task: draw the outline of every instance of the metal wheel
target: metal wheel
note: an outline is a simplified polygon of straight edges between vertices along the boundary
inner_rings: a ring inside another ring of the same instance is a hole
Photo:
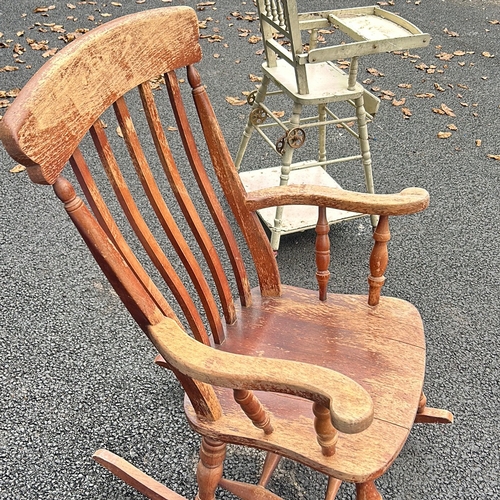
[[[304,144],[306,136],[305,131],[299,127],[289,130],[286,136],[287,143],[294,149],[298,149]]]
[[[247,102],[249,105],[253,105],[254,104],[257,93],[257,90],[255,90],[251,92],[250,93],[247,97]]]
[[[278,154],[283,155],[284,151],[285,143],[286,139],[286,135],[283,136],[277,140],[276,145],[276,150]]]
[[[259,108],[256,108],[251,111],[250,115],[250,119],[253,125],[255,126],[263,124],[266,120],[267,118],[267,114],[263,109]]]

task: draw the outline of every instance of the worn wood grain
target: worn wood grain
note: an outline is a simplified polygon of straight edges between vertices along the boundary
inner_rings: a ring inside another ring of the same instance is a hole
[[[147,11],[111,21],[72,42],[40,69],[18,95],[16,107],[5,115],[0,125],[0,135],[9,154],[19,162],[28,167],[27,171],[34,182],[52,184],[90,127],[97,119],[117,98],[138,85],[168,71],[194,63],[201,59],[201,51],[198,41],[198,23],[195,13],[187,7],[174,7]],[[151,32],[157,32],[158,36],[151,36]],[[124,53],[124,58],[115,56]]]

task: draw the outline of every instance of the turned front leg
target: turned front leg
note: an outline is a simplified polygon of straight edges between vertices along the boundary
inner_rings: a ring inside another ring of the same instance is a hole
[[[215,500],[215,492],[222,475],[226,449],[226,444],[211,438],[203,437],[200,450],[200,460],[197,469],[198,493],[195,500]]]

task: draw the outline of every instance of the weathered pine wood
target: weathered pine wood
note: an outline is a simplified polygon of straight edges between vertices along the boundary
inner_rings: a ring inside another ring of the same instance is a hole
[[[356,484],[356,500],[383,500],[382,496],[381,496],[376,487],[373,481],[368,481],[370,482]]]
[[[258,190],[246,194],[245,203],[248,210],[255,211],[264,208],[280,205],[315,205],[368,214],[385,215],[406,215],[422,211],[428,206],[429,198],[428,192],[420,188],[406,188],[398,194],[374,194],[354,192],[321,186],[303,185],[289,185]]]
[[[130,224],[150,258],[171,290],[182,309],[196,338],[208,345],[210,343],[200,315],[191,297],[187,290],[141,215],[122,174],[109,144],[103,127],[100,121],[97,121],[90,130],[91,135],[106,173],[121,206]],[[222,325],[213,325],[222,331]]]
[[[220,480],[219,485],[239,498],[243,500],[283,500],[283,498],[278,496],[267,490],[262,485],[254,485],[237,481],[233,481],[224,478]]]
[[[266,455],[266,456],[260,478],[258,484],[260,486],[266,487],[266,486],[271,478],[274,471],[280,462],[282,457],[273,453],[269,452]]]
[[[287,186],[246,193],[231,158],[201,80],[193,65],[200,59],[196,16],[189,7],[157,9],[115,20],[79,38],[49,61],[20,94],[0,122],[0,135],[10,154],[28,168],[31,179],[51,185],[116,293],[160,353],[155,362],[173,372],[186,391],[185,409],[190,425],[203,436],[197,473],[199,488],[197,500],[213,500],[218,484],[246,499],[280,499],[265,488],[282,455],[329,476],[325,500],[333,500],[342,481],[356,482],[357,500],[382,500],[372,481],[384,473],[400,453],[414,422],[452,422],[451,413],[427,407],[422,391],[425,367],[425,342],[420,314],[409,302],[379,296],[387,261],[388,216],[419,212],[428,205],[428,192],[414,187],[393,195],[369,195],[313,186]],[[325,221],[326,207],[380,215],[370,265],[369,304],[364,296],[330,294],[328,301],[318,299],[315,291],[281,285],[276,259],[254,210],[288,204],[306,204],[320,207],[316,253],[321,298],[326,299],[329,244]],[[163,73],[187,158],[229,255],[242,304],[234,304],[221,261],[183,183],[160,122],[148,80]],[[175,71],[186,65],[193,98],[217,178],[251,252],[259,280],[260,290],[250,290],[240,251],[200,158],[182,99]],[[162,167],[176,198],[194,236],[183,236],[157,184],[156,160],[146,159],[123,96],[137,85],[152,136]],[[112,215],[114,203],[107,205],[103,195],[109,190],[96,183],[77,145],[88,130],[123,213],[146,251],[136,255]],[[221,478],[227,442],[268,451],[261,479],[256,487]],[[114,455],[100,449],[94,458],[118,476],[153,499],[178,500],[182,498]],[[134,189],[129,189],[98,116],[113,105],[139,180],[133,176]],[[151,229],[158,226],[170,239],[194,285],[185,286],[163,250]],[[152,264],[140,262],[150,258],[180,306],[191,332],[185,332],[184,323],[145,270]],[[131,194],[140,183],[160,223],[148,225]],[[59,174],[68,158],[94,215],[76,194],[72,185]],[[198,265],[188,241],[199,245],[209,266]],[[194,305],[191,287],[199,293],[201,306]],[[214,342],[206,331],[205,322],[210,325]],[[212,294],[207,283],[214,284],[218,292]],[[203,267],[211,269],[204,278]]]
[[[155,103],[150,83],[143,83],[139,88],[141,99],[153,140],[165,173],[181,210],[189,225],[198,243],[210,270],[216,286],[226,321],[230,325],[237,319],[233,299],[226,276],[219,257],[207,231],[190,197],[187,189],[178,170],[176,163],[168,144]],[[195,268],[191,264],[190,269],[193,274],[203,276],[199,267]],[[174,237],[171,243],[175,246],[179,241]],[[144,172],[144,168],[139,168],[140,173]],[[159,199],[163,199],[158,191]],[[183,248],[180,258],[185,250]]]
[[[116,476],[151,500],[188,500],[184,497],[179,495],[162,484],[148,476],[125,460],[109,451],[104,449],[100,449],[95,452],[92,458],[98,463],[110,471]]]
[[[194,340],[185,334],[173,320],[166,318],[159,324],[152,325],[148,330],[148,334],[164,359],[175,368],[194,379],[217,386],[235,389],[259,390],[298,395],[326,406],[330,409],[332,423],[336,429],[346,433],[358,433],[367,428],[373,419],[373,406],[370,396],[362,387],[343,375],[314,365],[280,359],[235,355],[210,348]]]
[[[222,476],[223,470],[223,466],[226,450],[226,444],[219,441],[208,437],[203,437],[200,450],[200,458],[197,469],[197,475],[199,490],[195,500],[215,500],[214,494],[217,487]]]
[[[388,262],[388,253],[387,244],[390,239],[388,216],[381,216],[378,224],[373,236],[375,243],[370,258],[370,274],[368,278],[369,286],[368,304],[371,306],[375,306],[379,303],[380,297],[381,289],[385,282],[385,278],[384,274],[386,270]]]
[[[126,104],[123,98],[119,98],[113,105],[128,150],[138,176],[150,203],[160,223],[193,283],[202,303],[216,343],[221,343],[225,337],[217,304],[200,266],[172,215],[156,183],[141,146]],[[116,162],[108,160],[105,169],[122,203],[122,207],[128,218],[142,242],[153,236],[150,230],[146,230],[145,224],[137,222],[140,217],[138,212],[130,209],[132,197],[125,184],[124,178],[115,170]],[[98,145],[104,148],[108,146],[100,141]],[[232,299],[229,292],[229,296],[232,305]],[[103,133],[98,136],[103,138]]]
[[[109,239],[103,229],[93,217],[81,198],[77,196],[71,183],[63,177],[59,177],[54,184],[54,190],[58,198],[64,203],[64,207],[73,222],[102,270],[113,287],[137,323],[143,328],[147,325],[153,325],[162,321],[164,317],[152,299],[144,290],[142,285]]]
[[[263,430],[265,434],[270,434],[274,431],[269,415],[253,392],[245,390],[235,389],[234,394],[235,401],[239,404],[242,409],[256,427]]]
[[[173,372],[181,384],[195,411],[198,416],[211,421],[215,421],[222,416],[222,409],[213,389],[211,385],[193,379],[185,375],[168,363],[161,355],[156,355],[155,360],[156,364]]]
[[[146,290],[165,316],[175,319],[180,326],[181,323],[171,308],[150,277],[146,272],[124,238],[97,187],[97,186],[78,147],[70,159],[71,166],[94,215],[106,234],[108,236]]]
[[[179,87],[178,80],[175,72],[169,72],[164,75],[168,92],[183,144],[195,178],[223,242],[235,276],[241,303],[244,306],[251,306],[251,296],[247,273],[243,261],[241,253],[226,215],[223,210],[199,155],[183,102]]]
[[[342,483],[343,482],[333,477],[329,477],[328,480],[327,490],[325,496],[325,500],[335,500],[337,494],[340,487]]]
[[[211,157],[215,171],[240,228],[245,238],[255,264],[258,275],[261,291],[264,296],[279,296],[281,290],[278,267],[271,248],[267,243],[267,237],[256,214],[245,210],[245,198],[243,186],[235,168],[206,91],[196,70],[193,66],[188,66],[188,79],[193,90],[193,97]]]
[[[0,136],[9,154],[19,162],[28,167],[28,173],[33,182],[53,184],[68,160],[90,127],[116,99],[141,83],[154,78],[158,75],[197,62],[201,59],[201,49],[198,43],[198,21],[195,13],[187,7],[176,7],[171,9],[154,9],[111,21],[95,29],[85,37],[79,38],[59,52],[57,58],[51,58],[36,74],[22,90],[16,99],[16,111],[5,115],[0,125]],[[126,54],[126,57],[116,57],[116,54]],[[162,33],[157,36],[151,36],[152,32]]]
[[[326,214],[326,207],[319,207],[318,212],[318,221],[316,227],[316,234],[317,234],[315,247],[316,265],[317,269],[316,276],[319,288],[319,300],[323,301],[327,301],[327,292],[330,275],[329,267],[330,261],[330,253],[329,226]]]
[[[314,426],[317,436],[317,442],[321,447],[322,455],[329,457],[334,455],[336,446],[338,439],[338,433],[332,425],[329,416],[329,409],[317,403],[313,403],[313,412],[315,416],[314,421]]]

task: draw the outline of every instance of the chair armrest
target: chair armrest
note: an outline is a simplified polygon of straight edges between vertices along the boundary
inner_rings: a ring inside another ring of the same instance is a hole
[[[374,194],[354,192],[336,188],[312,185],[287,185],[247,192],[245,201],[246,206],[251,212],[264,208],[285,205],[311,205],[322,206],[366,214],[383,215],[387,216],[412,214],[423,210],[429,205],[429,195],[426,190],[419,188],[408,188],[396,194]]]
[[[240,355],[220,351],[200,343],[187,335],[174,320],[166,318],[158,324],[147,327],[147,333],[160,353],[170,365],[183,374],[197,380],[211,385],[235,389],[258,390],[296,395],[318,403],[330,409],[331,424],[339,431],[350,434],[364,431],[373,421],[373,403],[369,394],[358,384],[351,379],[335,371],[314,365],[286,360]]]

